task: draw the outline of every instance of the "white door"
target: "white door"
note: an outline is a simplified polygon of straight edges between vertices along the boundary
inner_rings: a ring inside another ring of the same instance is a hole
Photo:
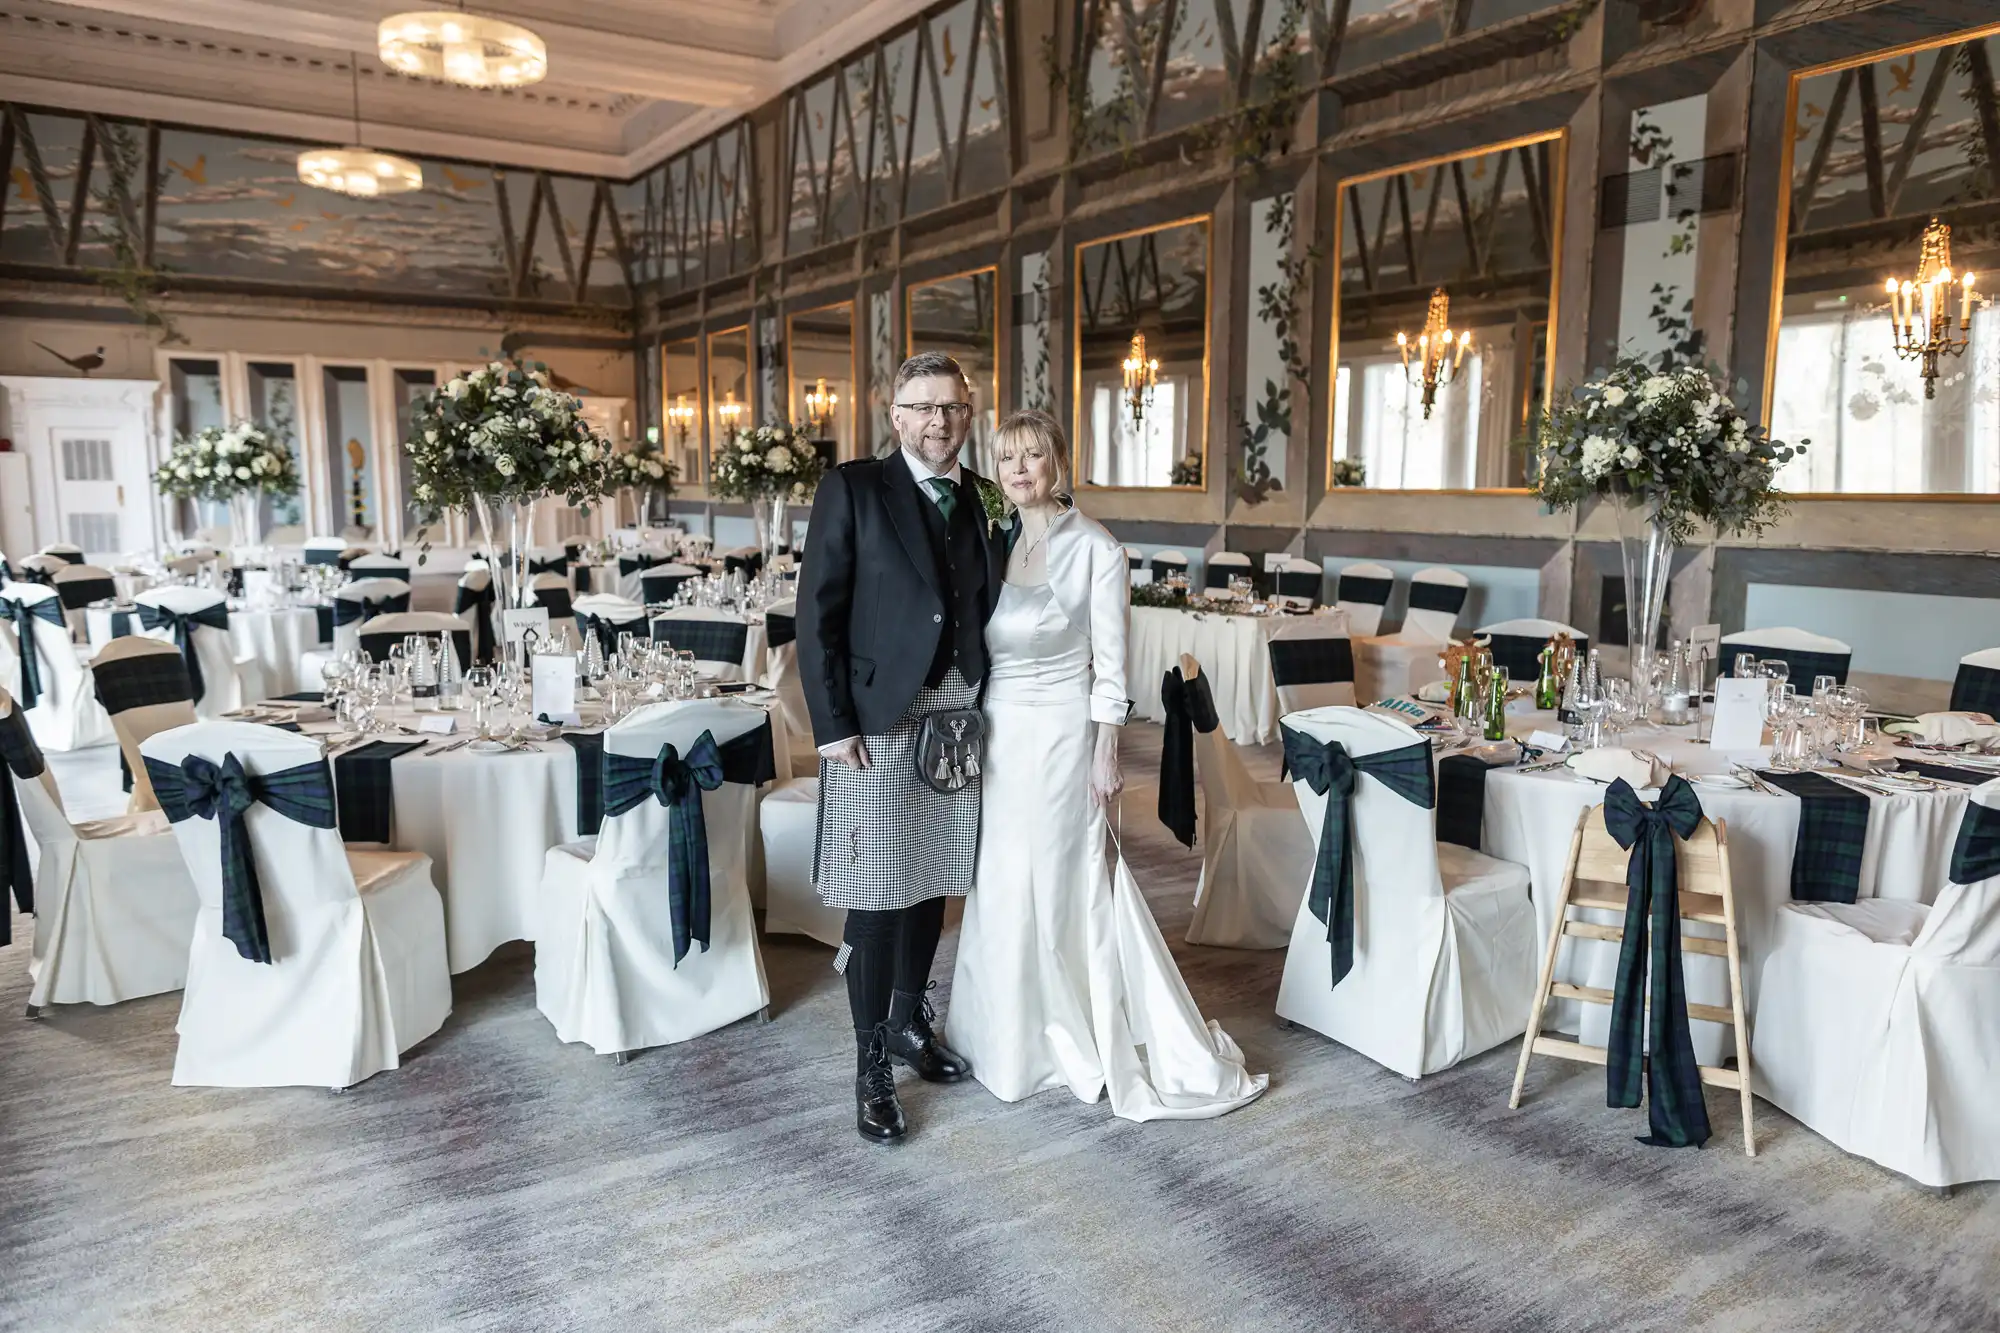
[[[37,545],[68,541],[81,547],[92,563],[111,564],[133,551],[152,549],[155,537],[148,444],[155,382],[6,376],[0,383],[6,390],[13,427],[29,458]]]

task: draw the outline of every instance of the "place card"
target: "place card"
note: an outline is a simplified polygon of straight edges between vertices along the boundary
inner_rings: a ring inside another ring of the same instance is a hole
[[[1568,738],[1558,733],[1537,729],[1531,732],[1525,743],[1528,747],[1544,751],[1551,754],[1564,752],[1568,747]]]
[[[456,718],[450,715],[436,714],[426,714],[419,718],[417,728],[419,732],[449,735],[454,733]]]
[[[533,659],[532,717],[546,717],[552,721],[574,723],[580,720],[577,708],[577,664],[573,655],[563,654],[536,655]]]
[[[519,643],[527,630],[533,629],[538,637],[546,638],[549,630],[549,613],[546,607],[510,608],[501,611],[503,640],[508,643]]]
[[[1761,678],[1722,677],[1716,681],[1714,711],[1710,734],[1711,748],[1715,750],[1751,750],[1761,745],[1769,683]]]

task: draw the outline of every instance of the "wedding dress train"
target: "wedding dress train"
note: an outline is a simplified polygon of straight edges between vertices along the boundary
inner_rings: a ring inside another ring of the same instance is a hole
[[[1106,855],[1106,818],[1091,799],[1088,785],[1095,730],[1090,714],[1090,643],[1064,616],[1047,585],[1006,585],[987,631],[990,667],[984,707],[988,729],[979,856],[960,936],[948,1021],[948,1043],[971,1060],[975,1077],[1003,1101],[1014,1101],[1060,1086],[1089,1103],[1107,1091],[1114,1114],[1132,1120],[1209,1118],[1225,1114],[1262,1094],[1269,1080],[1246,1072],[1241,1051],[1219,1025],[1203,1020],[1122,857]]]

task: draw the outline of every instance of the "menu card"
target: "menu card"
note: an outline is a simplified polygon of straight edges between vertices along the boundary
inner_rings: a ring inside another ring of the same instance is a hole
[[[538,719],[546,717],[549,721],[575,723],[580,720],[577,711],[577,662],[572,654],[537,654],[533,659],[531,714]]]
[[[1715,750],[1753,750],[1761,745],[1769,683],[1765,679],[1725,677],[1716,681],[1714,713],[1710,737],[1711,748]]]

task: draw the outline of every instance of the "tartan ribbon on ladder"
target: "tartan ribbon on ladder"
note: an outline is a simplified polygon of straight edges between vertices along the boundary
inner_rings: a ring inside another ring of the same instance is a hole
[[[17,696],[20,708],[24,710],[36,707],[43,689],[39,664],[42,653],[32,622],[37,619],[61,627],[67,627],[59,599],[51,597],[32,603],[0,597],[0,620],[9,620],[14,625],[19,648],[20,678]]]
[[[1627,863],[1628,902],[1614,990],[1607,1060],[1607,1106],[1637,1107],[1645,1074],[1650,1133],[1638,1141],[1653,1146],[1701,1146],[1710,1136],[1698,1065],[1692,1047],[1682,966],[1677,841],[1693,835],[1704,813],[1692,784],[1675,775],[1649,808],[1623,778],[1614,782],[1605,794],[1604,817],[1609,836],[1630,854]],[[1649,1010],[1647,979],[1651,975]]]
[[[208,627],[227,632],[229,627],[227,603],[218,602],[213,605],[189,612],[177,612],[167,608],[141,603],[138,608],[141,623],[148,631],[168,626],[185,664],[194,702],[199,703],[205,694],[205,683],[195,643],[194,630],[198,627]]]
[[[1436,794],[1429,741],[1359,756],[1350,754],[1339,741],[1323,742],[1281,724],[1287,771],[1327,799],[1308,902],[1315,917],[1328,927],[1327,939],[1332,949],[1332,985],[1337,986],[1352,969],[1354,952],[1354,887],[1350,844],[1353,828],[1351,804],[1361,775],[1371,777],[1412,804],[1434,810]]]
[[[684,756],[673,743],[664,744],[652,759],[604,752],[604,813],[617,816],[635,808],[650,797],[670,810],[668,880],[675,967],[697,941],[705,953],[709,947],[711,915],[708,835],[702,803],[702,792],[715,790],[726,780],[721,757],[712,733],[704,730]]]
[[[334,789],[330,769],[325,759],[270,774],[250,774],[235,754],[225,752],[221,764],[200,755],[189,755],[178,765],[147,756],[144,762],[162,811],[175,824],[193,816],[218,821],[222,880],[223,932],[243,959],[268,964],[272,959],[263,901],[244,815],[253,804],[262,803],[293,821],[326,830],[336,827]]]

